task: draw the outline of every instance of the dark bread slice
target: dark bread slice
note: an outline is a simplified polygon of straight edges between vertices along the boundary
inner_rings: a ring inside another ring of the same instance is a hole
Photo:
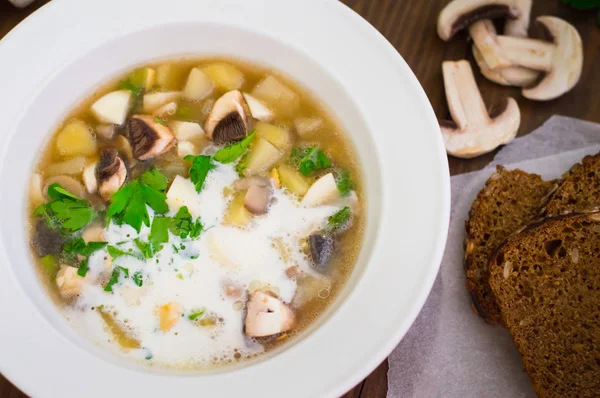
[[[600,213],[559,216],[537,222],[507,240],[491,257],[489,282],[499,305],[506,325],[521,355],[527,372],[539,397],[600,397]]]
[[[565,175],[560,185],[550,199],[545,207],[543,213],[545,217],[550,217],[563,214],[585,211],[600,207],[600,154],[585,156],[580,163],[574,165]]]
[[[487,321],[491,323],[497,323],[502,322],[500,312],[488,283],[488,260],[493,251],[510,235],[537,217],[547,198],[556,186],[556,181],[545,182],[539,175],[527,173],[518,169],[508,171],[503,166],[498,166],[496,172],[490,177],[472,205],[468,218],[465,224],[466,229],[464,266],[466,271],[467,279],[466,286],[471,295],[474,310]]]

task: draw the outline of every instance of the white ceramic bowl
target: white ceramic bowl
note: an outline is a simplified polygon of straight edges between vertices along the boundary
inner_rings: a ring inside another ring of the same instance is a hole
[[[55,0],[32,15],[0,42],[0,149],[0,177],[3,185],[0,191],[0,371],[26,393],[33,396],[93,397],[136,396],[150,397],[219,396],[302,397],[338,396],[355,385],[382,361],[405,334],[420,310],[436,277],[446,237],[449,215],[449,179],[447,162],[436,118],[418,81],[393,47],[369,24],[336,0],[127,0]],[[368,195],[366,239],[355,270],[339,299],[297,343],[245,366],[207,373],[176,373],[140,367],[108,354],[74,333],[48,299],[33,270],[24,233],[26,183],[40,146],[67,112],[99,84],[132,66],[152,60],[190,54],[225,55],[244,58],[284,71],[318,96],[343,124],[358,148]]]

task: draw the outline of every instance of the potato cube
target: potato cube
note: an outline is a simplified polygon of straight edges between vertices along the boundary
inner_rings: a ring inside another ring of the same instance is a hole
[[[288,149],[292,144],[292,137],[289,131],[269,123],[261,122],[260,121],[256,123],[255,128],[258,137],[265,139],[278,148],[282,150]]]
[[[304,177],[294,168],[292,166],[283,164],[278,167],[279,179],[282,185],[286,187],[289,191],[298,196],[301,197],[308,191],[310,185],[306,178]]]
[[[220,62],[205,66],[202,70],[212,81],[216,88],[222,92],[226,92],[239,89],[244,83],[244,74],[234,66],[230,64]]]

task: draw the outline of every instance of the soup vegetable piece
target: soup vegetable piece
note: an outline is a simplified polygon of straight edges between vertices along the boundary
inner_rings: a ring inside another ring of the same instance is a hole
[[[41,280],[60,310],[76,329],[102,347],[130,358],[163,367],[190,369],[220,366],[256,356],[292,340],[323,312],[340,291],[355,263],[362,241],[364,218],[364,197],[355,153],[344,133],[311,97],[283,76],[255,65],[228,60],[176,60],[137,68],[104,88],[72,112],[52,136],[42,152],[29,187],[29,241]]]

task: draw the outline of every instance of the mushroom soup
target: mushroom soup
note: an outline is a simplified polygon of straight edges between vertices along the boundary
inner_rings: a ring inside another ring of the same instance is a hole
[[[364,219],[364,198],[356,156],[348,138],[319,104],[285,76],[257,66],[229,60],[178,60],[135,69],[97,92],[66,118],[45,146],[31,179],[29,228],[31,249],[41,277],[60,310],[77,330],[102,347],[153,365],[178,368],[205,368],[234,362],[256,356],[293,339],[323,312],[339,292],[354,265],[362,243]]]

